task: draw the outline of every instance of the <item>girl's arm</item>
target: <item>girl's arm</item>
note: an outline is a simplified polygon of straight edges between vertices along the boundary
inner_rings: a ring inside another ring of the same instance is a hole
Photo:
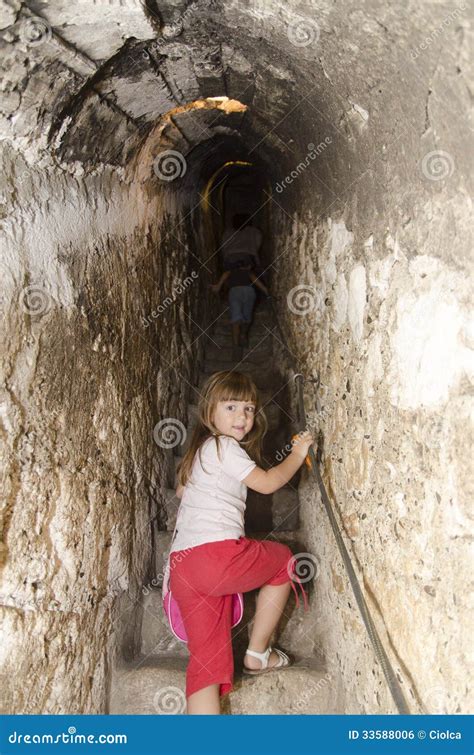
[[[293,476],[303,463],[307,455],[308,451],[314,440],[312,436],[307,430],[298,435],[296,439],[292,441],[293,447],[290,453],[286,459],[278,465],[268,470],[264,470],[257,467],[245,478],[242,481],[245,485],[259,493],[266,494],[271,494],[286,484]]]
[[[253,283],[259,288],[267,295],[269,293],[267,288],[257,277],[252,271],[249,275]]]
[[[176,490],[176,496],[181,499],[182,495],[184,491],[184,486],[180,485],[179,484]]]
[[[210,286],[213,291],[218,292],[226,279],[230,276],[230,271],[225,271],[221,276],[217,284],[211,284],[211,286]]]

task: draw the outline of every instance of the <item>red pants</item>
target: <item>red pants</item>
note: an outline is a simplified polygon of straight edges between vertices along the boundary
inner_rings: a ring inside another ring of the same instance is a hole
[[[286,545],[268,540],[258,541],[242,537],[202,544],[189,549],[172,552],[170,558],[170,588],[179,606],[188,638],[188,647],[190,654],[186,678],[186,697],[210,685],[218,683],[220,696],[232,691],[234,667],[231,628],[231,602],[233,593],[251,591],[267,584],[280,585],[290,581],[298,599],[292,579],[299,581],[294,572],[296,565],[292,552]],[[306,596],[302,588],[306,607]]]

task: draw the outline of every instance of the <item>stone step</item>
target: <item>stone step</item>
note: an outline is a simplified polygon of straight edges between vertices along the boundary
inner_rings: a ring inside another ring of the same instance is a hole
[[[210,375],[217,371],[224,370],[236,370],[245,374],[249,374],[259,390],[266,389],[270,396],[276,393],[281,379],[271,368],[271,362],[268,367],[264,372],[261,365],[256,365],[249,362],[217,362],[206,362],[204,366],[204,371],[200,373],[197,389],[201,389],[208,379]]]
[[[177,514],[180,502],[180,499],[176,495],[175,488],[164,488],[164,503],[166,514],[167,525],[167,530],[172,532],[175,526]]]
[[[146,590],[143,601],[143,613],[141,637],[141,653],[146,656],[152,655],[159,656],[168,656],[173,655],[182,658],[187,658],[188,654],[187,645],[175,637],[170,629],[169,624],[164,612],[162,602],[162,590],[151,586],[146,588]]]
[[[260,339],[267,337],[272,338],[273,335],[278,336],[278,332],[275,324],[272,323],[268,324],[264,322],[254,322],[250,324],[248,332],[249,338]],[[227,320],[222,320],[215,323],[213,327],[209,329],[208,334],[214,340],[221,339],[231,339],[232,335],[232,324]]]
[[[261,319],[252,321],[249,330],[249,338],[258,337],[260,338],[275,330],[277,324],[271,319],[267,320]],[[231,337],[232,325],[228,317],[224,316],[215,322],[209,332],[212,338],[223,335]]]
[[[207,377],[211,374],[221,371],[236,371],[254,376],[258,379],[262,379],[262,364],[258,364],[249,357],[242,356],[241,358],[224,360],[225,359],[212,359],[214,360],[205,359],[203,366],[203,374]]]
[[[223,697],[221,705],[224,714],[240,715],[291,714],[314,715],[335,714],[336,686],[335,681],[318,660],[303,657],[298,659],[293,666],[254,677],[243,675],[240,666],[234,669],[234,688],[230,694]],[[143,656],[128,664],[114,669],[107,712],[112,715],[139,715],[186,714],[185,682],[187,662],[185,658],[172,656],[164,657]]]
[[[299,499],[297,490],[286,486],[270,495],[265,495],[249,489],[247,496],[245,518],[246,528],[250,531],[293,531],[299,528]]]
[[[273,311],[270,306],[263,302],[254,308],[253,315],[254,320],[264,319],[269,317],[274,318]],[[216,317],[228,317],[230,312],[229,308],[226,303],[220,310],[220,311],[216,313]]]
[[[273,332],[274,328],[263,325],[251,324],[249,331],[249,342],[251,346],[256,346],[265,343],[271,344],[273,339]],[[213,330],[209,332],[209,339],[208,343],[212,344],[213,342],[223,346],[227,345],[232,343],[232,329],[230,323],[216,323]]]
[[[271,345],[269,339],[265,339],[266,345],[264,348],[263,345],[243,349],[243,356],[244,360],[248,360],[256,364],[267,364],[272,357]],[[211,343],[206,346],[205,353],[205,360],[210,362],[215,361],[234,361],[232,344],[231,341],[223,345],[215,345]]]

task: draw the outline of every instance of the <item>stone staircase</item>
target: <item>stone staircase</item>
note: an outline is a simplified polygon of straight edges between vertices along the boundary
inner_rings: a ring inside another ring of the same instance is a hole
[[[242,675],[241,669],[258,591],[252,591],[244,594],[245,606],[243,620],[232,630],[234,653],[234,691],[221,699],[223,714],[318,714],[334,713],[332,699],[334,690],[318,652],[314,618],[309,610],[305,615],[301,602],[297,609],[292,590],[274,642],[295,657],[295,664],[287,669],[252,678]],[[113,714],[169,714],[185,712],[185,675],[188,655],[187,646],[172,635],[163,612],[161,586],[147,590],[143,600],[140,655],[129,662],[123,661],[113,670],[108,711]],[[295,424],[289,412],[288,387],[283,385],[272,363],[273,328],[271,312],[263,306],[257,309],[250,333],[249,346],[238,363],[232,360],[231,333],[226,314],[219,318],[211,332],[205,352],[205,361],[195,396],[210,373],[224,369],[237,369],[250,374],[262,392],[269,429],[264,444],[264,456],[269,463],[277,464],[276,455],[290,439]],[[298,475],[288,485],[271,495],[261,495],[248,490],[245,529],[247,536],[257,539],[269,538],[287,544],[294,553],[306,553],[304,534],[299,528]],[[161,577],[175,524],[179,502],[172,488],[166,491],[167,530],[156,534],[155,573]],[[188,406],[188,440],[197,416],[197,404]],[[177,449],[175,460],[177,466],[186,449],[186,443]],[[309,582],[303,585],[310,600],[313,585]]]

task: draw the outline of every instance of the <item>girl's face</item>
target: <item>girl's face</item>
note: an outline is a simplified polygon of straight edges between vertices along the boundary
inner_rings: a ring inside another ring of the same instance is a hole
[[[213,423],[221,433],[233,437],[240,442],[252,428],[254,423],[255,411],[255,403],[248,401],[239,401],[231,399],[229,400],[222,400],[218,402],[214,412]]]

